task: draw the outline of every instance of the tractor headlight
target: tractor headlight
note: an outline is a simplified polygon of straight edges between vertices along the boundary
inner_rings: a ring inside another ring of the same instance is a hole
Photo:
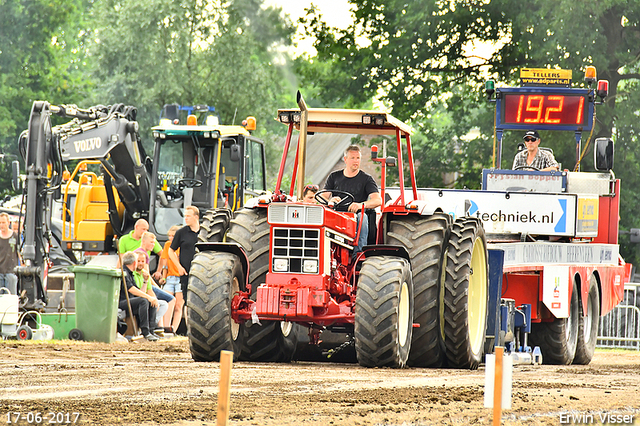
[[[318,271],[318,261],[314,259],[305,259],[303,263],[303,272],[306,273],[317,273]]]
[[[275,258],[273,261],[273,271],[276,272],[287,272],[288,270],[288,259],[282,258]]]

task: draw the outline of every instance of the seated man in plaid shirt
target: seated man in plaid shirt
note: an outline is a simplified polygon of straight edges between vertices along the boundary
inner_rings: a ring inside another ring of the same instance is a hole
[[[526,168],[536,169],[542,171],[559,171],[559,166],[550,150],[539,149],[541,139],[537,131],[533,130],[534,131],[527,131],[524,136],[524,140],[527,148],[516,154],[514,160],[512,169],[528,169]]]

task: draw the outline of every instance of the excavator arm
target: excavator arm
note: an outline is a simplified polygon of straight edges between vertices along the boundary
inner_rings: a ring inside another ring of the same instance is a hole
[[[72,160],[89,159],[100,160],[105,177],[105,187],[109,204],[109,217],[115,232],[120,235],[127,222],[143,217],[148,217],[149,203],[149,162],[140,140],[135,108],[121,104],[110,106],[97,106],[86,109],[80,109],[73,105],[52,105],[44,101],[35,101],[31,111],[28,128],[19,138],[19,148],[25,163],[25,181],[23,189],[24,219],[23,243],[21,249],[22,265],[16,269],[22,294],[21,303],[25,309],[41,309],[48,302],[43,284],[49,265],[49,250],[51,246],[51,216],[54,194],[59,194],[65,163]],[[125,216],[120,219],[112,187],[116,190],[125,208]],[[63,117],[71,117],[71,121],[52,128],[51,118],[54,114]]]

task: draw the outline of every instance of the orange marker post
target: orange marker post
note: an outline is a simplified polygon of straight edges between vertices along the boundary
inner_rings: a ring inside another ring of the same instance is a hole
[[[231,373],[233,358],[233,351],[221,351],[220,356],[220,378],[218,400],[218,407],[216,421],[216,426],[224,426],[228,425],[230,404],[230,393]]]
[[[493,426],[499,426],[501,423],[502,399],[503,368],[503,356],[504,348],[496,345],[495,350],[495,372],[493,406]]]

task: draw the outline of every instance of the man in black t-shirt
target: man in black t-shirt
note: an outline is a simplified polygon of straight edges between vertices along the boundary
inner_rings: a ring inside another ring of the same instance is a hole
[[[362,251],[362,247],[366,244],[369,226],[365,210],[370,209],[374,209],[382,204],[382,200],[376,183],[374,178],[360,169],[361,154],[360,147],[356,145],[351,145],[345,151],[344,160],[346,167],[342,170],[332,172],[327,179],[324,188],[345,191],[354,196],[354,202],[348,207],[348,211],[356,213],[358,221],[362,220],[362,227],[360,236],[357,247],[354,250],[354,255]],[[332,196],[329,201],[330,204],[336,203],[340,201],[341,197],[337,196]]]
[[[188,274],[192,260],[195,254],[195,246],[198,241],[198,234],[200,229],[199,220],[199,209],[194,206],[186,206],[184,214],[185,226],[177,230],[168,252],[169,259],[173,262],[180,276],[180,280],[185,302],[187,299]],[[179,260],[176,252],[179,248]]]

